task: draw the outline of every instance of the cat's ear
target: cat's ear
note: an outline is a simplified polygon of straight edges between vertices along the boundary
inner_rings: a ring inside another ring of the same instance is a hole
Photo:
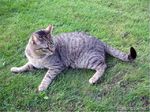
[[[49,34],[50,33],[51,34],[53,30],[53,26],[51,25],[50,25],[44,30]]]
[[[31,38],[33,39],[31,39],[33,44],[40,44],[40,40],[34,35],[33,34]]]

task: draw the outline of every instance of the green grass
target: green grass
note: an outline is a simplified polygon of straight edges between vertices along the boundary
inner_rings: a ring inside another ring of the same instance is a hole
[[[56,111],[112,111],[131,110],[129,111],[138,110],[140,111],[147,110],[150,105],[150,92],[149,69],[150,57],[149,53],[150,49],[149,42],[150,42],[149,33],[149,0],[42,0],[0,0],[0,111],[49,111],[47,110]],[[99,84],[93,85],[93,86],[88,83],[89,78],[93,75],[94,71],[88,70],[67,70],[60,74],[48,89],[47,91],[39,94],[35,92],[43,77],[46,72],[45,70],[41,70],[14,75],[10,71],[11,66],[18,66],[23,65],[26,61],[24,54],[24,50],[30,35],[35,30],[46,27],[49,24],[53,24],[55,28],[54,30],[54,34],[65,32],[78,31],[86,31],[107,43],[123,51],[127,52],[130,46],[134,46],[136,48],[138,56],[134,63],[127,63],[111,57],[107,57],[108,68],[106,71]]]

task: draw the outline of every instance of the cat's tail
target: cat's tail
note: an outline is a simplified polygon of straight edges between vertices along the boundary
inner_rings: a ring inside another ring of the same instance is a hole
[[[107,53],[123,61],[132,61],[136,59],[137,55],[136,51],[132,46],[130,49],[130,53],[128,54],[120,51],[107,45],[108,44],[103,45],[105,46],[105,49],[106,53]]]

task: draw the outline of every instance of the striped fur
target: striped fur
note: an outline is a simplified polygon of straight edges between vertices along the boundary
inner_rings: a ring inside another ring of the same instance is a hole
[[[97,39],[83,32],[77,32],[65,33],[58,35],[54,36],[53,37],[51,33],[52,31],[52,26],[48,26],[47,28],[33,33],[27,45],[25,52],[26,56],[28,59],[28,63],[21,67],[15,67],[11,68],[11,71],[16,73],[31,70],[35,67],[36,68],[47,68],[48,70],[41,83],[38,88],[38,91],[42,91],[47,89],[48,85],[52,82],[55,77],[66,68],[70,67],[75,68],[83,68],[96,70],[96,73],[89,79],[89,83],[93,84],[97,82],[98,80],[103,74],[107,66],[105,62],[105,54],[107,53],[111,55],[124,61],[131,61],[135,59],[136,57],[136,52],[133,47],[130,50],[130,54],[127,54],[120,51],[116,49],[111,47]]]

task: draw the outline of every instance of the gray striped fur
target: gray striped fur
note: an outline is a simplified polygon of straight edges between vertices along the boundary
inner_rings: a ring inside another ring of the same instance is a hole
[[[21,67],[12,67],[11,70],[12,72],[16,72],[16,73],[25,71],[30,70],[31,70],[35,67],[36,68],[47,68],[48,70],[41,83],[38,88],[38,91],[42,91],[47,89],[48,86],[56,76],[66,68],[70,67],[73,68],[83,68],[96,70],[96,73],[89,79],[89,83],[94,84],[92,83],[96,83],[98,79],[102,76],[106,68],[105,57],[106,53],[107,53],[111,55],[124,61],[130,61],[135,59],[136,57],[136,53],[134,49],[132,47],[130,54],[127,54],[113,48],[102,42],[96,38],[90,35],[83,32],[78,32],[64,33],[59,35],[53,36],[52,35],[52,26],[48,26],[47,28],[33,33],[27,45],[25,52],[26,56],[28,59],[28,63]]]

